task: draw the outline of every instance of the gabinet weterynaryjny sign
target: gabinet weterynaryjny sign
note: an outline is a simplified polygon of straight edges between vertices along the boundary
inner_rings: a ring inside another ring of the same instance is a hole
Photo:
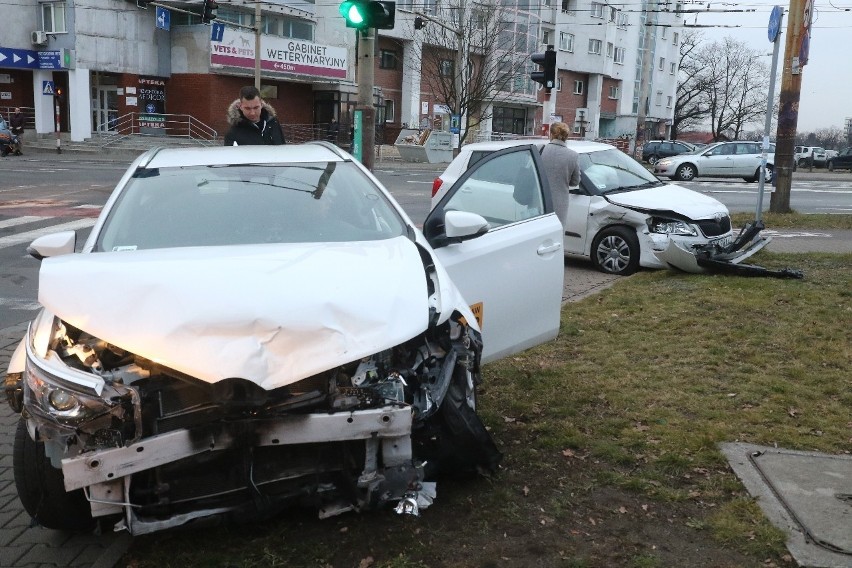
[[[347,78],[347,52],[346,48],[323,45],[302,40],[261,35],[261,68],[265,70],[330,78]],[[225,66],[255,69],[255,38],[253,34],[226,28],[221,42],[211,41],[211,66]]]

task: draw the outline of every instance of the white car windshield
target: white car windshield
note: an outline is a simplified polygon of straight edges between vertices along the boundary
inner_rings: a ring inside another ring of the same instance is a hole
[[[96,251],[112,251],[197,246],[215,246],[271,243],[363,241],[389,239],[406,233],[407,228],[403,220],[378,187],[353,164],[345,162],[199,166],[139,170],[124,189],[108,216],[95,245]]]
[[[659,180],[644,167],[635,160],[623,152],[614,148],[609,150],[581,153],[578,160],[582,174],[581,185],[591,194],[604,194],[619,191],[627,191],[663,185]]]

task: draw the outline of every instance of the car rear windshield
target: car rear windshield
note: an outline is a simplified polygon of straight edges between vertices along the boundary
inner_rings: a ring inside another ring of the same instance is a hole
[[[95,250],[108,251],[197,246],[213,246],[276,243],[366,241],[392,238],[406,233],[407,229],[403,220],[379,188],[354,164],[346,162],[292,164],[197,166],[139,170],[127,184],[110,212],[98,238]]]

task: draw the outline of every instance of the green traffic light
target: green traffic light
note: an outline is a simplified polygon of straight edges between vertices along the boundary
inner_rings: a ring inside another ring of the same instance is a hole
[[[339,9],[340,13],[347,22],[347,25],[351,27],[363,27],[366,23],[366,16],[364,12],[365,4],[357,0],[346,0],[340,4]]]

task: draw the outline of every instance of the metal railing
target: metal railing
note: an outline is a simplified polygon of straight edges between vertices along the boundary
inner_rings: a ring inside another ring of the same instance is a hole
[[[191,115],[183,114],[170,114],[140,113],[132,112],[113,119],[104,125],[104,129],[95,133],[104,141],[102,148],[115,144],[132,136],[140,136],[182,138],[189,140],[211,143],[216,143],[219,137],[217,131]]]
[[[8,123],[10,118],[13,113],[15,108],[19,108],[25,117],[25,129],[35,129],[35,125],[34,108],[30,107],[10,106],[0,106],[0,116]]]

